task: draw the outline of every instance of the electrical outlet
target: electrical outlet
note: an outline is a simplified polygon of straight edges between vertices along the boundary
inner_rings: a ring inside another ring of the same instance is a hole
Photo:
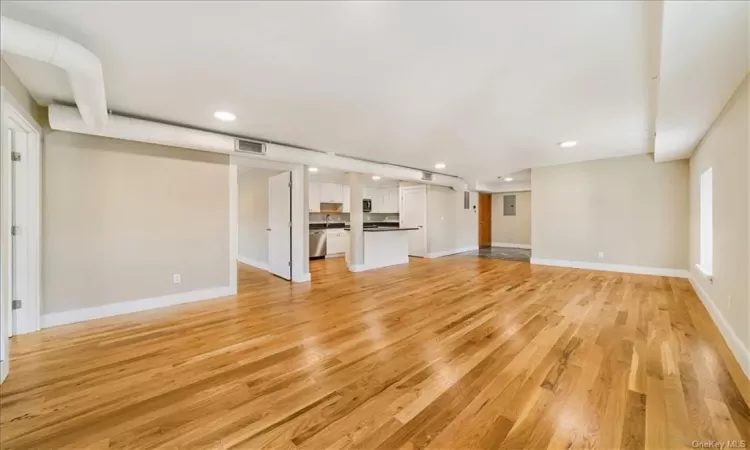
[[[181,275],[179,274],[174,274],[173,277],[173,284],[180,284],[181,282]]]
[[[599,252],[598,255],[599,259],[602,260],[604,259],[604,252]]]

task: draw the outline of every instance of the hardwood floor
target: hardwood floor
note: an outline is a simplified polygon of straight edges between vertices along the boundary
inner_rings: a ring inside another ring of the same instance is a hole
[[[13,339],[10,377],[0,388],[0,445],[4,448],[345,448],[683,448],[695,441],[750,440],[750,385],[686,280],[678,279],[532,266],[526,263],[455,256],[357,274],[347,273],[343,259],[312,262],[312,283],[293,285],[243,265],[238,296],[54,328]]]

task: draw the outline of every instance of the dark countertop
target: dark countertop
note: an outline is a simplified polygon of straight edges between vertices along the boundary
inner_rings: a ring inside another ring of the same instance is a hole
[[[321,222],[311,223],[310,222],[309,227],[311,230],[328,229],[344,229],[349,230],[350,228],[349,223],[343,222],[327,222],[329,223]],[[368,229],[378,227],[398,228],[400,222],[392,221],[393,222],[386,221],[376,222],[368,221],[364,223],[364,228]]]
[[[417,230],[420,228],[412,228],[392,227],[374,227],[370,228],[363,228],[363,232],[379,232],[400,231],[406,231]],[[350,230],[350,227],[346,227],[345,230]]]

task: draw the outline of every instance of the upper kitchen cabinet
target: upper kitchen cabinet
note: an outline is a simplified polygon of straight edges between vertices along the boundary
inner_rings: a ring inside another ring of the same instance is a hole
[[[372,212],[377,213],[399,213],[399,192],[398,188],[369,188],[372,202]]]
[[[385,205],[385,213],[399,213],[399,191],[398,187],[386,189],[387,193],[386,194],[384,203]]]
[[[333,183],[320,183],[320,202],[325,203],[343,203],[343,189],[342,185]]]
[[[320,212],[321,194],[321,187],[320,183],[310,182],[309,185],[309,212]]]
[[[373,203],[375,202],[376,192],[377,194],[377,189],[373,187],[368,186],[364,186],[363,189],[363,199],[369,199],[373,201]]]

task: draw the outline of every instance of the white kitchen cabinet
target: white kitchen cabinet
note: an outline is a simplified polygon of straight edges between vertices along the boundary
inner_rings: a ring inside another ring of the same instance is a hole
[[[374,200],[374,196],[375,194],[376,188],[368,186],[364,186],[363,189],[363,199],[367,199]]]
[[[327,236],[327,250],[326,255],[334,255],[346,253],[349,245],[349,232],[342,229],[330,229],[326,230]]]
[[[342,202],[343,204],[343,212],[346,213],[350,213],[350,188],[347,184],[342,186],[343,196]]]
[[[398,187],[394,187],[396,188],[391,188],[387,189],[387,199],[385,203],[386,205],[384,213],[399,213],[399,191]]]
[[[309,182],[309,212],[320,212],[320,197],[321,189],[320,183],[314,182]]]
[[[371,189],[370,193],[372,202],[372,212],[377,213],[399,213],[399,192],[398,188],[379,188],[377,189]]]
[[[321,188],[320,201],[323,203],[342,203],[343,199],[343,192],[342,185],[333,183],[321,183]]]

